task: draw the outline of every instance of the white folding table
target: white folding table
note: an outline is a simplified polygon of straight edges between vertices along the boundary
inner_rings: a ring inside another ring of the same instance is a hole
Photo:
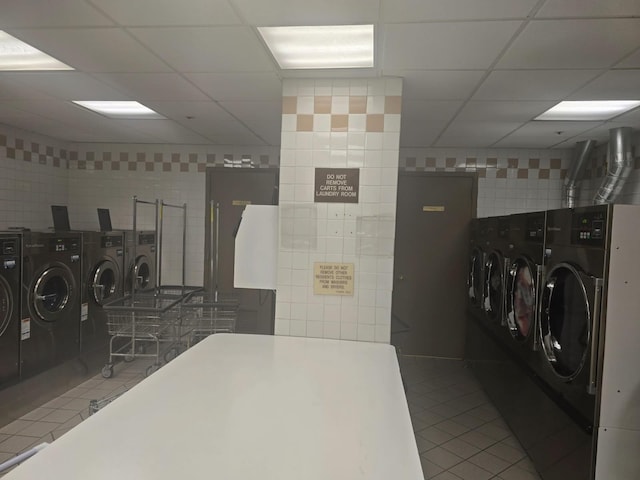
[[[374,479],[423,480],[422,472],[394,348],[388,345],[331,340],[250,335],[216,334],[202,341],[8,474],[6,480],[135,479],[339,480]]]

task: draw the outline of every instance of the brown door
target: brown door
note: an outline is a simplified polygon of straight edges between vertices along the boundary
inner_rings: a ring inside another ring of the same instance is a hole
[[[477,185],[475,176],[463,174],[431,174],[401,173],[399,177],[395,245],[391,343],[404,354],[457,358],[462,358],[464,349],[467,260],[469,220],[475,215]]]
[[[276,205],[278,201],[278,169],[223,168],[212,168],[207,170],[207,217],[205,221],[205,289],[210,292],[217,290],[222,296],[230,295],[239,300],[240,304],[235,332],[243,333],[274,334],[274,324],[275,294],[271,291],[247,289],[237,289],[233,288],[234,268],[235,234],[244,208],[247,204],[262,205]]]

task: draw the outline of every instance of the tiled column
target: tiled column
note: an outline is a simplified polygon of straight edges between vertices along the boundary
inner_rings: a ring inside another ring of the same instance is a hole
[[[375,79],[329,80],[284,80],[280,180],[280,236],[275,334],[379,342],[388,343],[390,339],[392,285],[402,83],[401,79],[379,78]],[[358,168],[360,177],[359,203],[314,203],[314,168]],[[345,296],[313,294],[314,262],[349,263],[354,264],[354,294]]]

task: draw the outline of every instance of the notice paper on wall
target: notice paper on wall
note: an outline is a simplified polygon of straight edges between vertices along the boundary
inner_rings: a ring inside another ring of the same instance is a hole
[[[234,271],[234,288],[242,288],[276,290],[278,239],[278,206],[266,205],[247,205],[244,209],[235,240]]]

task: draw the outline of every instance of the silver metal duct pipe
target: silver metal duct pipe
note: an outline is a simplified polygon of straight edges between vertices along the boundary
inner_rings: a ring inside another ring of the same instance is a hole
[[[564,181],[563,188],[563,206],[571,208],[575,207],[577,202],[578,194],[577,180],[596,144],[596,140],[587,140],[576,143],[575,152],[575,156],[570,169]]]
[[[607,173],[594,198],[594,204],[598,204],[613,203],[621,191],[627,178],[633,167],[633,157],[631,144],[632,128],[628,127],[622,127],[609,130],[610,137],[607,158]]]

